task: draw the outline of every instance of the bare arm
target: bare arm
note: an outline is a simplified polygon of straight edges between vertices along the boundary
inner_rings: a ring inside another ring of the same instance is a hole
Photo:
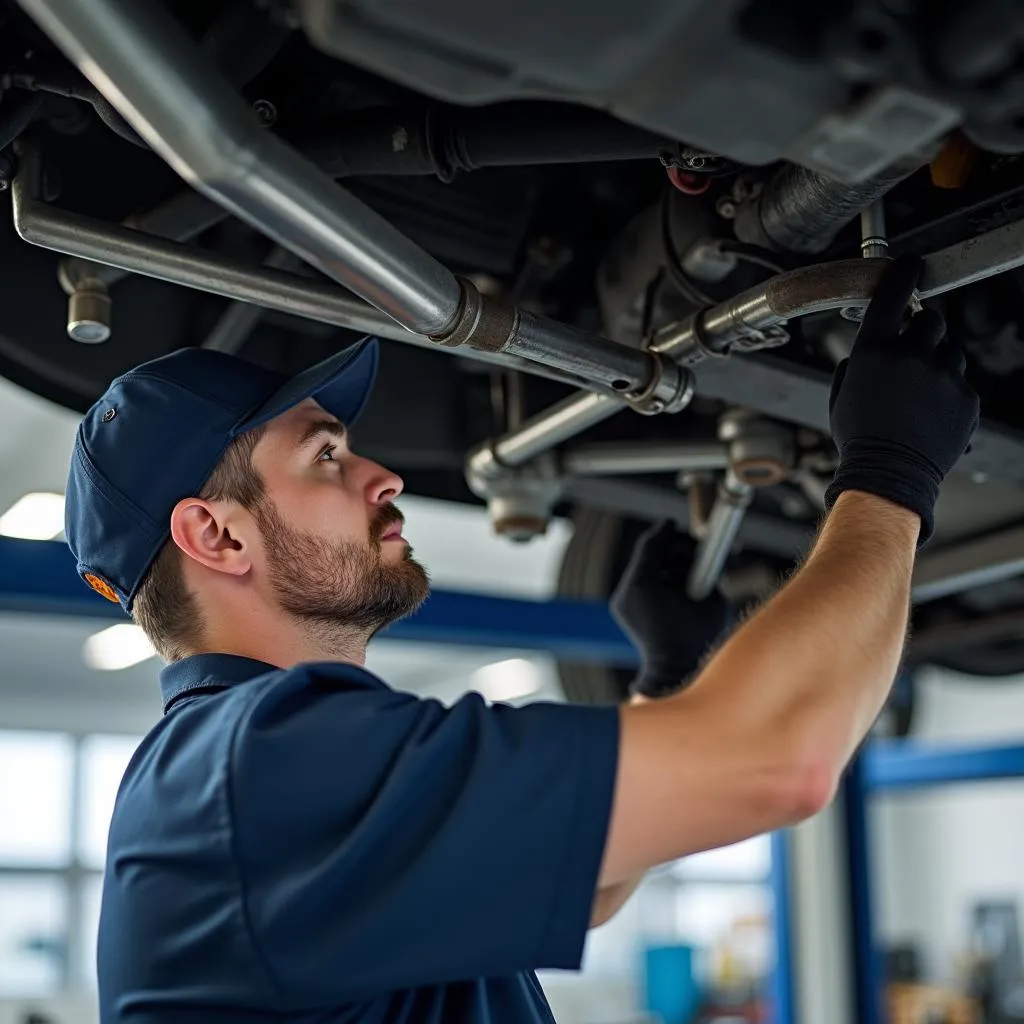
[[[911,572],[920,526],[920,516],[874,495],[849,490],[840,496],[803,568],[717,652],[689,689],[650,705],[623,707],[620,758],[612,818],[598,889],[625,883],[656,864],[791,824],[817,813],[831,800],[840,774],[880,711],[898,668],[907,629]]]
[[[592,909],[590,923],[591,928],[597,927],[607,922],[622,908],[636,890],[646,875],[645,870],[625,880],[604,886],[599,884]],[[628,702],[630,706],[638,706],[653,703],[650,699],[640,694],[634,694]]]

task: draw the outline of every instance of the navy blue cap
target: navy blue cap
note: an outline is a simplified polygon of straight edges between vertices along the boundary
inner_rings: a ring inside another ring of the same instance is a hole
[[[355,421],[368,399],[377,371],[379,352],[376,338],[367,338],[291,378],[220,352],[189,347],[150,361],[118,377],[82,420],[76,435],[66,492],[65,533],[82,579],[100,595],[130,610],[138,589],[151,564],[169,536],[171,511],[180,499],[198,494],[233,438],[267,422],[310,397],[348,426]]]

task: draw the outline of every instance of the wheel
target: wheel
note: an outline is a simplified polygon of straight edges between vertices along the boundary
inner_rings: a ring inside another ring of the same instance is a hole
[[[579,507],[573,515],[574,532],[565,552],[558,579],[558,596],[572,599],[605,600],[610,595],[627,563],[635,541],[649,524],[641,520],[624,518],[615,513]],[[627,699],[629,685],[635,675],[632,669],[602,664],[559,661],[558,672],[563,692],[569,701],[577,703],[620,703]]]

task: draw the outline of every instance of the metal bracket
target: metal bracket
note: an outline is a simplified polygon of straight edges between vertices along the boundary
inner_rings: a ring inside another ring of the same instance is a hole
[[[782,326],[774,326],[763,328],[756,328],[752,327],[743,331],[741,337],[729,342],[725,348],[713,354],[724,356],[735,354],[742,354],[779,347],[786,344],[790,339],[790,333]]]

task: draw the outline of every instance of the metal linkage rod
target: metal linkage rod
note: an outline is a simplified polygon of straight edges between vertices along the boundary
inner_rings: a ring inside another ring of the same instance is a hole
[[[1024,221],[1016,221],[953,245],[929,255],[925,259],[918,290],[921,299],[926,299],[1020,267],[1024,264]]]
[[[564,472],[572,476],[629,475],[721,471],[727,467],[729,460],[729,448],[725,443],[707,442],[648,441],[582,445],[567,451],[561,458],[561,466]]]
[[[691,523],[691,530],[697,525],[699,543],[687,585],[687,593],[693,600],[701,600],[709,595],[717,583],[756,489],[778,483],[789,475],[794,463],[795,445],[792,430],[782,425],[753,415],[744,410],[734,410],[722,416],[718,432],[720,440],[728,444],[728,466],[718,488],[716,498],[706,522],[702,525]]]
[[[714,504],[708,517],[705,532],[697,549],[696,557],[687,581],[687,595],[694,600],[702,600],[710,594],[717,584],[727,558],[753,496],[754,488],[740,480],[729,470],[720,485]]]
[[[863,258],[885,258],[888,254],[888,243],[886,235],[886,224],[883,199],[879,199],[871,205],[864,209],[861,214],[861,231],[862,237],[861,250]]]
[[[128,217],[123,223],[125,227],[141,233],[180,242],[189,241],[228,217],[228,211],[194,190],[188,189],[178,193],[149,210]],[[128,275],[129,271],[120,267],[94,262],[76,257],[70,257],[61,261],[59,276],[62,285],[69,294],[84,280],[97,280],[109,287]]]
[[[19,171],[11,187],[14,229],[26,242],[120,269],[284,313],[439,351],[434,339],[405,330],[391,318],[338,286],[267,267],[260,267],[161,238],[149,236],[119,224],[111,224],[52,207],[38,200],[39,158],[33,150],[23,147],[19,153]],[[477,360],[582,388],[597,387],[583,378],[498,351],[455,350]],[[615,396],[611,404],[612,412],[622,407]]]

